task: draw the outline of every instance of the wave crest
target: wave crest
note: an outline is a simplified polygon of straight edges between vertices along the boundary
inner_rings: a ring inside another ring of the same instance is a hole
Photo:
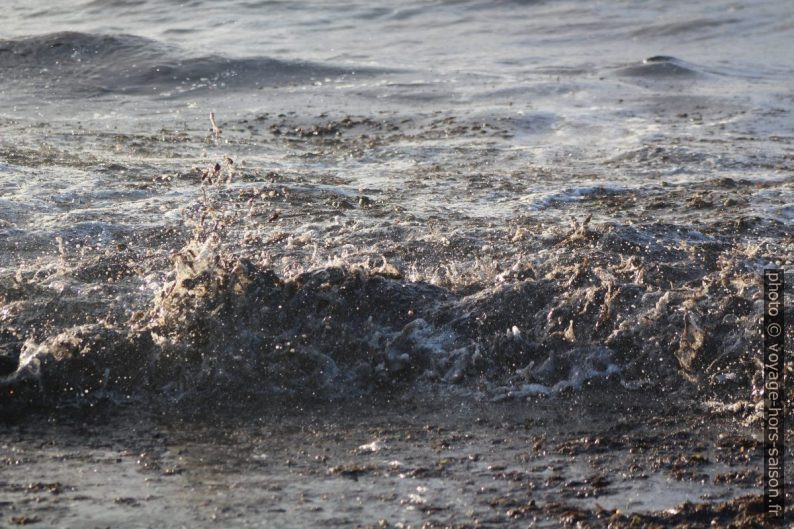
[[[231,58],[218,55],[189,56],[178,48],[150,39],[133,35],[108,35],[73,32],[60,32],[21,39],[0,41],[0,72],[5,83],[28,84],[35,88],[44,81],[48,90],[63,94],[81,95],[114,92],[133,94],[166,94],[175,95],[202,90],[256,88],[267,85],[309,82],[317,78],[373,73],[372,69],[354,69],[302,61],[288,61],[265,57]]]

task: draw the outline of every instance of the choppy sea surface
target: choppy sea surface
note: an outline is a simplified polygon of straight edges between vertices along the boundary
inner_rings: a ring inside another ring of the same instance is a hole
[[[541,1],[330,2],[290,1],[5,0],[0,8],[0,299],[0,413],[79,403],[162,401],[233,405],[278,397],[318,401],[406,391],[494,400],[561,396],[594,385],[647,392],[693,386],[725,403],[758,401],[761,270],[771,266],[792,270],[794,205],[794,11],[787,2]]]

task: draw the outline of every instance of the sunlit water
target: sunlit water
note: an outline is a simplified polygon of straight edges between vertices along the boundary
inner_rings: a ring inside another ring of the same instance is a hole
[[[285,394],[364,391],[416,379],[455,385],[482,376],[494,384],[484,394],[498,399],[554,394],[604,376],[636,388],[682,380],[718,385],[735,381],[737,399],[751,396],[759,269],[772,264],[791,267],[794,205],[792,130],[794,13],[785,2],[551,2],[255,2],[76,1],[58,2],[5,1],[0,48],[0,350],[10,385],[36,380],[57,394],[84,395],[120,388],[126,398],[147,386],[177,399],[204,385]]]

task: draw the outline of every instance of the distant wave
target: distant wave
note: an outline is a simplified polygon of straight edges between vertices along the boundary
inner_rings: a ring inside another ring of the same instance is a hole
[[[704,73],[704,69],[692,64],[674,57],[660,55],[647,58],[638,64],[631,64],[616,71],[617,75],[624,77],[653,78],[695,78]]]
[[[677,20],[673,21],[664,21],[660,20],[648,25],[635,30],[631,34],[632,37],[642,38],[676,36],[684,34],[688,34],[700,37],[706,32],[711,30],[716,31],[724,29],[723,26],[735,24],[742,22],[742,20],[737,18],[695,18],[681,21]]]
[[[372,69],[351,68],[300,61],[281,60],[267,57],[231,58],[219,55],[189,56],[180,49],[154,40],[132,35],[110,35],[62,32],[0,42],[0,75],[4,84],[46,88],[58,94],[84,95],[93,93],[116,92],[131,94],[147,94],[168,92],[175,95],[200,90],[231,88],[257,88],[261,86],[311,82],[313,79],[379,72]]]

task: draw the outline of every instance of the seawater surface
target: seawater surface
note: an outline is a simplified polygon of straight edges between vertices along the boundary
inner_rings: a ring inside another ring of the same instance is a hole
[[[1,7],[5,23],[0,38],[0,344],[3,410],[25,410],[27,406],[147,398],[229,404],[274,397],[328,400],[411,388],[495,400],[554,396],[595,384],[632,389],[693,387],[732,402],[757,400],[760,271],[767,266],[791,267],[794,207],[792,125],[794,66],[787,48],[794,34],[794,13],[784,3],[519,1],[359,2],[198,1],[180,2],[129,0],[49,2],[10,0]]]
[[[484,527],[636,526],[760,527],[761,271],[770,266],[792,271],[794,203],[794,10],[784,1],[411,1],[5,0],[0,7],[0,494],[0,523],[55,527]]]

